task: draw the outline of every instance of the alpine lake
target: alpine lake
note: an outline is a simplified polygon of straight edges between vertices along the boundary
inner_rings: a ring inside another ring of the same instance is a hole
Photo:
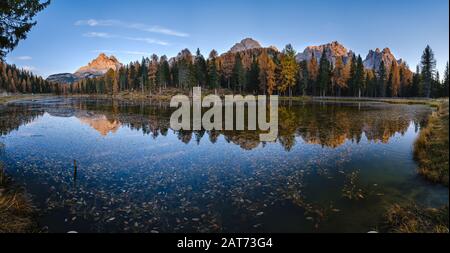
[[[413,158],[413,143],[433,109],[424,105],[405,105],[370,102],[316,102],[280,101],[278,139],[274,142],[261,143],[257,131],[175,131],[170,128],[170,117],[175,108],[170,108],[168,103],[156,101],[136,102],[105,99],[51,97],[14,102],[0,106],[0,160],[11,178],[26,189],[38,211],[38,220],[44,231],[65,233],[69,231],[125,233],[140,232],[156,233],[191,232],[353,232],[364,233],[378,229],[389,205],[414,203],[436,207],[448,204],[449,195],[448,188],[428,183],[417,174],[417,165]]]

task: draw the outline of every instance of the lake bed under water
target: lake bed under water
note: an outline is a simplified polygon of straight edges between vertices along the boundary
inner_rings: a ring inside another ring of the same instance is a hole
[[[422,105],[397,105],[381,103],[280,102],[279,110],[279,131],[277,141],[272,143],[260,143],[258,133],[249,131],[172,131],[168,122],[173,109],[162,103],[137,103],[103,100],[57,97],[12,103],[0,108],[0,160],[4,163],[7,173],[18,183],[25,186],[40,214],[39,221],[50,232],[65,232],[74,230],[80,232],[365,232],[378,229],[383,220],[384,211],[389,205],[415,202],[422,205],[437,207],[448,203],[448,188],[428,183],[417,175],[417,166],[413,159],[413,144],[432,109]]]

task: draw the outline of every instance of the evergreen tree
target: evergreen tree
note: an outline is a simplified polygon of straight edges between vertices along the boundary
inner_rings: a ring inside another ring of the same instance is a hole
[[[166,56],[165,55],[161,57],[159,63],[159,68],[157,72],[158,74],[158,82],[163,89],[166,89],[168,84],[170,83],[170,67]]]
[[[436,69],[436,61],[434,57],[434,53],[429,45],[428,44],[423,53],[421,61],[421,68],[422,72],[421,74],[422,78],[424,93],[423,95],[428,98],[431,96],[431,92],[432,84]]]
[[[321,56],[319,64],[319,69],[318,84],[320,92],[320,96],[325,96],[331,80],[330,75],[331,70],[331,65],[327,58],[325,49],[324,49]]]
[[[207,64],[207,73],[208,73],[207,77],[208,87],[212,89],[216,89],[219,88],[220,84],[220,79],[217,67],[217,62],[216,62],[218,54],[217,53],[215,50],[212,50],[209,56],[209,58]]]
[[[258,93],[259,85],[259,75],[260,71],[259,64],[256,57],[254,56],[249,70],[247,76],[247,91],[249,91],[253,93]]]
[[[25,39],[27,34],[36,23],[33,19],[36,15],[50,4],[50,1],[41,2],[38,0],[23,0],[19,1],[15,0],[2,0],[0,3],[0,61],[2,61],[8,52],[14,49],[18,45],[19,41]]]
[[[207,69],[206,62],[203,56],[200,52],[200,49],[197,49],[195,60],[194,65],[195,63],[195,73],[197,82],[200,87],[205,87],[206,85],[207,73]]]
[[[298,82],[299,94],[306,96],[307,94],[308,85],[309,81],[308,65],[307,61],[301,61],[299,65],[298,78]]]
[[[232,73],[231,82],[233,89],[242,92],[242,90],[245,90],[246,80],[246,71],[243,65],[241,57],[239,53],[238,52],[235,56],[235,62]]]
[[[378,82],[379,96],[382,97],[386,97],[387,83],[387,73],[384,61],[382,59],[378,72]]]
[[[449,97],[449,64],[447,61],[445,69],[443,82],[442,86],[443,90],[442,96],[445,97]]]

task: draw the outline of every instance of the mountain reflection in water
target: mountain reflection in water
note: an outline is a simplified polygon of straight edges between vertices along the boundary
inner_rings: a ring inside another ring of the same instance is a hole
[[[277,141],[288,151],[297,143],[296,137],[300,137],[303,142],[309,144],[316,144],[326,147],[336,148],[348,141],[359,143],[364,134],[368,141],[388,143],[390,138],[397,133],[404,134],[412,122],[417,132],[421,124],[425,124],[430,109],[419,106],[404,106],[384,104],[332,103],[299,103],[288,105],[281,104],[279,110],[279,129]],[[45,113],[58,117],[76,117],[82,122],[90,126],[104,136],[116,133],[121,126],[126,127],[154,137],[166,136],[170,128],[170,116],[174,109],[165,104],[134,103],[105,100],[85,100],[71,99],[62,104],[50,105],[41,104],[41,109],[38,102],[22,105],[18,108],[12,106],[5,109],[6,115],[1,118],[1,130],[3,135],[17,128],[21,125],[31,122]],[[193,140],[199,143],[206,135],[211,143],[215,143],[218,137],[223,135],[227,141],[235,144],[246,150],[254,149],[260,145],[258,131],[188,131],[182,130],[175,132],[181,142],[188,143]]]
[[[13,103],[0,107],[0,154],[0,159],[16,182],[24,185],[41,211],[39,222],[51,232],[65,232],[73,230],[81,232],[365,232],[378,228],[387,205],[415,202],[429,206],[448,204],[448,188],[431,186],[418,177],[412,154],[412,147],[419,130],[431,112],[430,107],[418,105],[395,105],[380,103],[333,103],[280,101],[278,139],[272,143],[260,143],[258,131],[174,131],[170,129],[170,115],[175,110],[164,103],[137,103],[124,101],[66,98],[53,98]],[[78,164],[74,174],[74,159]]]

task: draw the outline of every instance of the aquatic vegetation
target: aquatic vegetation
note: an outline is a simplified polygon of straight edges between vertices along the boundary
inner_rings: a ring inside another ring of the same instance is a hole
[[[449,233],[449,211],[448,206],[440,208],[426,208],[420,207],[414,204],[404,206],[396,205],[391,206],[387,211],[386,216],[386,223],[383,228],[386,232],[399,233]]]
[[[0,233],[20,233],[36,231],[36,225],[34,217],[34,210],[29,200],[21,189],[20,189],[12,183],[5,173],[4,166],[1,162],[0,165]]]

